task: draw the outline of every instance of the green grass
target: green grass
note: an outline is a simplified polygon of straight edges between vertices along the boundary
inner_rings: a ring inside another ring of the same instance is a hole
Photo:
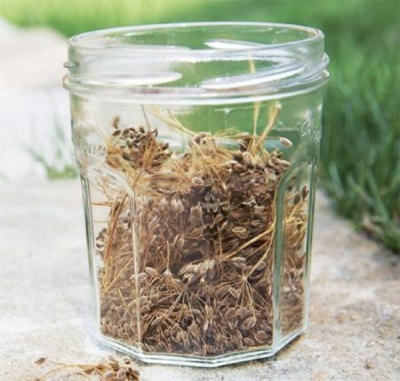
[[[366,231],[372,236],[379,239],[394,251],[400,252],[400,166],[399,162],[400,142],[399,87],[400,5],[399,1],[339,0],[298,1],[226,0],[65,0],[2,0],[0,4],[0,14],[22,26],[38,25],[51,26],[67,36],[86,31],[114,26],[148,23],[206,20],[268,21],[293,23],[314,26],[323,30],[326,36],[326,49],[331,59],[330,69],[331,77],[326,94],[320,175],[321,183],[333,198],[339,212],[352,220],[356,226]]]
[[[332,196],[340,213],[351,219],[372,236],[379,238],[390,248],[398,252],[400,248],[399,235],[400,205],[400,109],[399,91],[400,87],[399,70],[394,69],[399,57],[398,51],[391,49],[390,43],[383,41],[381,46],[371,47],[363,52],[364,54],[354,58],[353,64],[345,70],[341,70],[336,65],[332,65],[331,70],[335,79],[325,99],[326,105],[324,116],[324,132],[321,153],[321,175],[324,185]]]
[[[4,15],[10,21],[23,26],[50,26],[67,36],[71,36],[82,32],[116,26],[130,25],[144,23],[164,22],[173,19],[177,8],[181,14],[190,13],[194,2],[199,4],[203,1],[161,0],[34,0],[0,0],[0,15]]]
[[[70,145],[68,144],[64,129],[55,115],[54,116],[54,134],[51,138],[52,143],[51,148],[51,152],[47,152],[46,156],[41,150],[30,148],[32,147],[25,148],[34,161],[40,164],[44,168],[47,178],[51,180],[72,179],[78,177],[78,171],[73,159],[73,156],[71,151],[65,149],[65,147]]]

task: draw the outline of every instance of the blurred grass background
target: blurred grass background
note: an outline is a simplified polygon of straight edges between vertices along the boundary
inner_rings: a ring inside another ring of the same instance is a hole
[[[307,0],[275,1],[263,0],[45,0],[0,0],[0,16],[20,26],[46,26],[54,28],[66,36],[107,27],[151,23],[191,21],[265,21],[301,24],[317,27],[323,30],[326,36],[326,50],[331,59],[330,69],[331,77],[325,100],[324,125],[321,155],[320,177],[321,183],[331,196],[338,211],[353,221],[355,225],[396,252],[400,252],[400,13],[400,2],[396,0]]]

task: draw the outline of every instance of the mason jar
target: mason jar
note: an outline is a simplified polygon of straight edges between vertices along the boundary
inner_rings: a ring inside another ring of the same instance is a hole
[[[328,77],[323,34],[318,30],[302,26],[266,23],[217,22],[136,26],[96,31],[71,38],[64,87],[70,91],[73,142],[82,182],[89,259],[96,327],[100,341],[117,350],[145,362],[211,367],[271,356],[303,332],[306,326],[309,295],[309,277],[316,173],[319,151],[323,89]]]

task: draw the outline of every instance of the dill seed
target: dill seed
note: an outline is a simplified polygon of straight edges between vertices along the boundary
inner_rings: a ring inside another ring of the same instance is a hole
[[[255,341],[259,343],[259,344],[263,344],[267,342],[269,338],[269,335],[264,331],[260,331],[256,333],[255,332],[254,337]]]
[[[110,381],[114,381],[115,380],[116,372],[111,370],[112,371],[107,371],[103,376],[104,380]]]
[[[155,269],[150,267],[146,267],[145,270],[145,271],[149,276],[153,277],[157,277],[158,275],[157,269],[156,271]]]
[[[238,133],[229,137],[238,144],[233,148],[220,144],[217,137],[209,133],[187,134],[188,144],[184,152],[172,154],[168,144],[158,137],[158,130],[148,125],[119,129],[119,121],[115,117],[106,156],[106,163],[125,177],[135,196],[135,201],[121,190],[116,193],[109,181],[100,179],[108,212],[107,220],[97,234],[95,249],[104,264],[98,271],[101,332],[123,344],[142,349],[146,352],[190,354],[200,356],[212,356],[272,344],[274,332],[273,271],[275,220],[277,211],[276,198],[282,176],[288,173],[290,163],[281,151],[266,151],[263,143],[269,131],[264,131],[261,136]],[[295,179],[286,191],[284,210],[285,238],[281,291],[282,332],[286,335],[302,326],[304,306],[304,281],[303,277],[305,257],[302,252],[307,223],[306,207],[307,187],[298,192]],[[127,363],[121,364],[115,359],[110,359],[106,368],[112,379],[138,380],[138,375]],[[172,114],[156,116],[183,135],[185,129]],[[292,147],[292,141],[280,137],[281,146]]]
[[[247,331],[254,327],[256,325],[257,319],[253,316],[248,318],[242,323],[242,326],[241,326],[244,331]]]
[[[301,194],[302,194],[302,198],[305,199],[306,199],[307,195],[308,195],[309,191],[308,191],[306,186],[305,185],[302,189]]]
[[[293,204],[296,205],[300,202],[301,198],[300,194],[296,194],[293,199]]]
[[[42,357],[38,358],[36,361],[35,359],[35,364],[40,365],[46,362],[47,358],[45,357]]]
[[[247,230],[245,228],[241,227],[236,227],[232,229],[232,232],[235,234],[241,234],[246,233]]]
[[[284,147],[288,147],[288,148],[293,146],[293,144],[289,139],[282,137],[279,140],[279,141]]]
[[[198,186],[202,186],[204,185],[204,181],[199,177],[194,177],[192,180],[193,184]]]

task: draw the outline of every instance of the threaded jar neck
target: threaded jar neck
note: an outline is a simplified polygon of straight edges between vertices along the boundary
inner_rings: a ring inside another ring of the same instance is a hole
[[[75,36],[69,40],[69,59],[65,66],[69,70],[64,79],[64,85],[70,92],[89,98],[93,97],[138,103],[184,103],[188,104],[227,103],[237,103],[243,101],[280,98],[310,91],[323,85],[329,76],[326,70],[328,58],[324,51],[324,37],[321,31],[313,28],[294,25],[265,23],[220,22],[216,23],[189,23],[137,26],[102,30]]]

